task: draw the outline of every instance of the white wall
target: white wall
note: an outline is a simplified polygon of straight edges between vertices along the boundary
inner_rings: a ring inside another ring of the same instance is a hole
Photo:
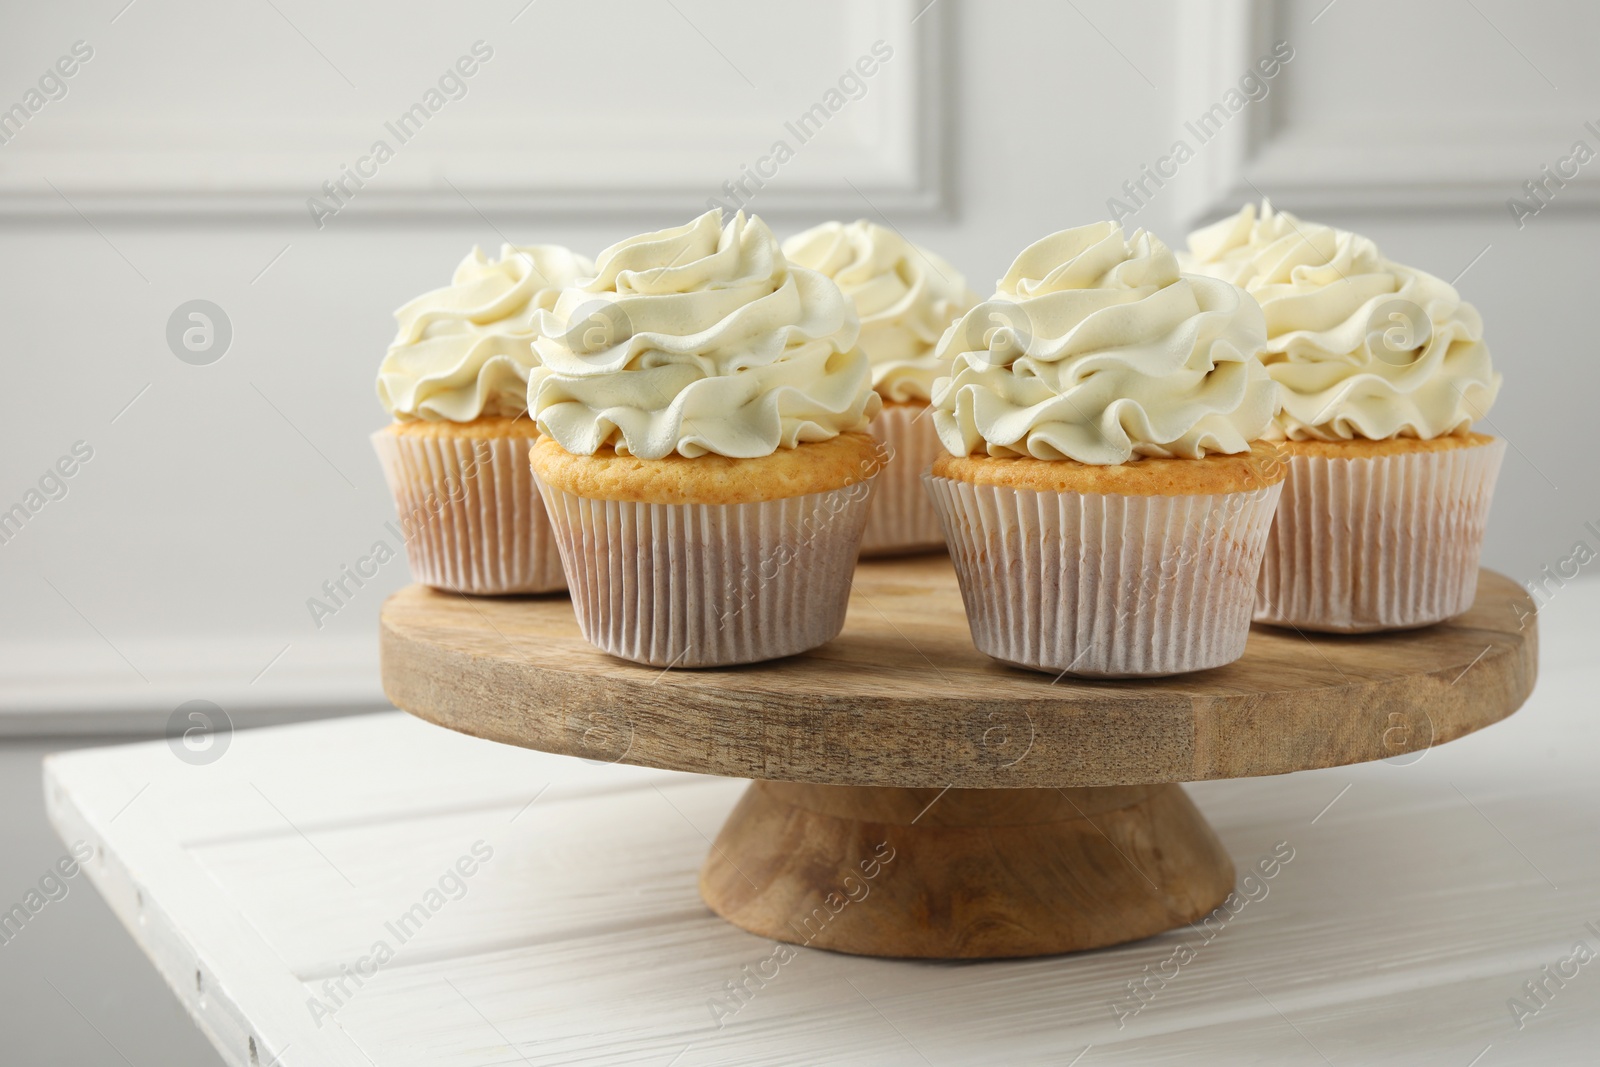
[[[223,9],[191,0],[114,1],[7,12],[0,38],[0,104],[8,104],[78,39],[96,54],[0,153],[0,297],[6,330],[0,508],[9,506],[80,439],[94,456],[0,553],[0,702],[7,709],[141,707],[162,713],[193,697],[240,709],[290,700],[327,703],[376,697],[374,620],[383,597],[408,580],[396,561],[319,631],[305,601],[385,532],[393,510],[366,437],[385,422],[371,383],[400,302],[442,282],[472,243],[559,241],[589,252],[634,231],[686,219],[881,37],[897,54],[753,202],[781,231],[876,209],[988,286],[1023,245],[1050,230],[1103,217],[1110,198],[1281,36],[1296,59],[1134,218],[1177,244],[1192,219],[1234,207],[1254,184],[1285,207],[1367,232],[1395,256],[1451,278],[1488,247],[1459,283],[1482,311],[1506,385],[1488,426],[1512,442],[1489,536],[1487,563],[1523,580],[1566,554],[1600,513],[1600,483],[1582,439],[1600,383],[1587,323],[1600,256],[1597,184],[1587,173],[1519,231],[1503,202],[1581,136],[1600,149],[1600,79],[1585,55],[1600,17],[1577,4],[1436,0],[1404,7],[1367,0],[1260,3],[944,1],[910,24],[927,1],[792,6],[686,0],[583,4],[317,5],[301,0]],[[346,208],[317,230],[303,202],[479,38],[495,55]],[[195,297],[221,305],[234,327],[230,351],[209,367],[180,363],[164,339],[169,314]]]

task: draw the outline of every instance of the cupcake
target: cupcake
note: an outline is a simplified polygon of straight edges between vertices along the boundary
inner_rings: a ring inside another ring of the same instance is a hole
[[[1100,223],[1054,233],[1021,252],[994,294],[951,326],[940,342],[939,355],[952,360],[950,374],[935,384],[932,418],[944,450],[925,482],[944,526],[977,648],[1004,663],[1061,674],[1113,677],[1170,674],[1221,666],[1244,654],[1257,573],[1283,476],[1271,446],[1256,444],[1277,409],[1277,389],[1256,356],[1267,335],[1259,306],[1237,286],[1180,272],[1172,251],[1143,229],[1128,236],[1117,223]]]
[[[791,263],[829,275],[853,303],[862,321],[859,345],[872,364],[872,385],[884,404],[870,431],[887,445],[890,457],[875,487],[862,544],[862,555],[891,555],[943,548],[943,533],[920,479],[941,451],[929,414],[934,380],[948,372],[935,356],[936,343],[952,321],[979,302],[962,275],[939,257],[905,240],[895,231],[863,220],[848,224],[830,221],[784,241],[783,251]]]
[[[1255,296],[1263,308],[1269,335],[1262,362],[1282,388],[1282,409],[1268,435],[1281,440],[1289,474],[1260,575],[1255,616],[1258,621],[1310,630],[1356,632],[1414,628],[1466,612],[1475,598],[1481,544],[1505,442],[1470,430],[1492,405],[1501,384],[1482,338],[1481,316],[1447,282],[1387,259],[1369,238],[1296,218],[1265,203],[1191,234],[1185,267],[1237,284]]]
[[[686,225],[630,238],[602,252],[594,277],[568,289],[535,323],[538,363],[529,376],[526,403],[543,436],[531,453],[531,467],[554,529],[580,629],[591,643],[612,655],[655,666],[704,667],[760,661],[801,652],[831,640],[841,630],[873,480],[884,462],[880,445],[865,431],[879,409],[854,310],[832,280],[789,263],[767,225],[738,213],[725,227],[715,209]]]
[[[536,361],[531,344],[533,317],[553,305],[561,289],[594,272],[591,261],[558,246],[505,247],[494,261],[475,248],[459,265],[449,286],[420,296],[395,312],[400,327],[379,368],[378,397],[395,422],[371,437],[397,505],[411,570],[415,580],[444,590],[483,595],[552,592],[565,587],[559,556],[527,465],[528,449],[537,432],[526,411],[527,379]]]

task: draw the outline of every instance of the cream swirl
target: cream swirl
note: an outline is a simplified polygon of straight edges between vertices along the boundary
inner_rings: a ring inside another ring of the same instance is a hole
[[[934,380],[948,372],[947,363],[934,355],[937,343],[949,324],[979,301],[966,279],[942,258],[910,242],[891,229],[863,220],[852,223],[828,222],[787,239],[782,248],[791,263],[827,274],[853,302],[862,322],[859,344],[872,364],[872,385],[883,399],[900,402],[931,400]]]
[[[562,293],[552,312],[538,317],[534,345],[541,364],[528,378],[528,407],[541,429],[570,454],[592,454],[608,445],[620,453],[654,460],[669,455],[750,458],[864,429],[881,404],[871,389],[868,358],[855,346],[860,320],[837,286],[822,274],[790,265],[766,223],[739,212],[725,227],[714,209],[686,225],[626,239],[601,253],[595,278]]]
[[[1033,244],[1017,257],[991,297],[949,327],[938,348],[953,357],[950,376],[936,383],[934,419],[941,441],[950,452],[1115,465],[1140,456],[1200,458],[1207,453],[1244,453],[1267,427],[1277,407],[1277,389],[1255,355],[1266,340],[1260,307],[1237,287],[1214,279],[1180,274],[1173,252],[1143,229],[1126,236],[1118,224],[1106,222],[1060,231]]]
[[[1192,233],[1184,267],[1238,284],[1256,297],[1264,311],[1269,338],[1262,360],[1283,389],[1283,405],[1271,436],[1300,440],[1383,439],[1400,436],[1432,438],[1469,428],[1493,404],[1502,379],[1492,367],[1479,313],[1442,279],[1387,259],[1370,239],[1329,226],[1303,221],[1264,202],[1259,216],[1251,203],[1234,216]]]
[[[592,261],[554,244],[520,247],[504,245],[498,259],[488,260],[477,246],[457,267],[450,285],[419,296],[395,312],[400,327],[380,366],[376,391],[386,410],[395,418],[463,422],[486,416],[516,416],[525,412],[527,377],[536,360],[531,344],[535,314],[553,306],[562,289],[595,272]]]

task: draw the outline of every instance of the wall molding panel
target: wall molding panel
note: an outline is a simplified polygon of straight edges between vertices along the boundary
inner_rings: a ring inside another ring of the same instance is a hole
[[[682,22],[664,24],[685,37],[696,59],[734,88],[721,91],[721,115],[693,122],[652,118],[646,100],[596,99],[590,112],[512,105],[503,98],[448,100],[420,130],[392,128],[409,101],[395,91],[366,93],[358,120],[350,113],[324,118],[250,99],[249,134],[230,128],[195,131],[196,120],[155,113],[139,115],[140,140],[129,141],[124,104],[85,85],[73,88],[78,97],[43,109],[0,153],[0,217],[40,218],[217,219],[314,223],[307,201],[352,167],[373,173],[330,225],[492,219],[496,222],[685,212],[704,205],[784,139],[794,149],[752,201],[762,214],[939,216],[948,210],[945,151],[947,6],[920,0],[870,0],[795,9],[784,17],[808,19],[828,58],[802,73],[765,71],[736,50],[719,60],[710,36],[724,36],[730,17],[710,0],[678,5],[709,31],[703,44]],[[866,78],[860,96],[831,93],[839,79],[881,39],[893,53]],[[524,41],[505,42],[475,77],[524,76],[505,68],[541,54]],[[795,126],[806,111],[842,101],[816,128]],[[379,139],[394,149],[393,160],[362,162]],[[111,46],[102,44],[100,66],[114,62]],[[675,21],[672,6],[653,15]],[[431,85],[418,75],[415,96]],[[97,72],[90,62],[78,80]]]
[[[1261,102],[1250,104],[1192,164],[1197,173],[1180,191],[1179,222],[1186,224],[1219,215],[1265,193],[1300,211],[1373,210],[1437,214],[1473,211],[1509,213],[1505,202],[1528,180],[1540,178],[1540,164],[1554,164],[1580,136],[1600,152],[1600,129],[1590,130],[1573,118],[1573,100],[1552,92],[1548,109],[1533,116],[1440,114],[1436,121],[1350,124],[1307,120],[1290,105],[1280,85]],[[1214,4],[1186,3],[1179,6],[1178,88],[1175,97],[1180,124],[1209,108],[1278,39],[1305,47],[1313,28],[1290,16],[1301,8],[1284,0],[1216,0]],[[1590,213],[1600,209],[1600,164],[1580,168],[1548,205],[1552,211]],[[1303,76],[1291,63],[1279,76],[1280,81]]]
[[[127,661],[98,639],[11,645],[0,651],[0,739],[9,736],[163,731],[176,707],[191,700],[207,700],[221,707],[235,726],[249,726],[339,712],[390,708],[379,683],[376,631],[370,635],[319,635],[275,648],[272,637],[194,639],[174,636],[118,644]]]

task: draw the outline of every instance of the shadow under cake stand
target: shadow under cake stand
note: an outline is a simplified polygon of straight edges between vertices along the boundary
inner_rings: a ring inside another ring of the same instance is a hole
[[[725,823],[703,866],[700,891],[714,912],[748,931],[777,940],[873,956],[945,958],[1022,957],[1086,949],[1137,939],[1198,919],[1218,906],[1234,886],[1233,862],[1178,782],[1256,776],[1398,757],[1462,736],[1512,714],[1533,690],[1538,654],[1532,602],[1509,578],[1484,570],[1471,612],[1426,629],[1368,636],[1325,635],[1254,626],[1243,659],[1223,668],[1171,678],[1089,681],[1007,668],[973,648],[951,563],[943,556],[861,563],[843,634],[818,650],[781,660],[736,668],[664,671],[608,657],[584,641],[565,597],[476,599],[411,585],[385,602],[380,625],[384,691],[397,706],[435,724],[494,741],[595,760],[755,779]]]

